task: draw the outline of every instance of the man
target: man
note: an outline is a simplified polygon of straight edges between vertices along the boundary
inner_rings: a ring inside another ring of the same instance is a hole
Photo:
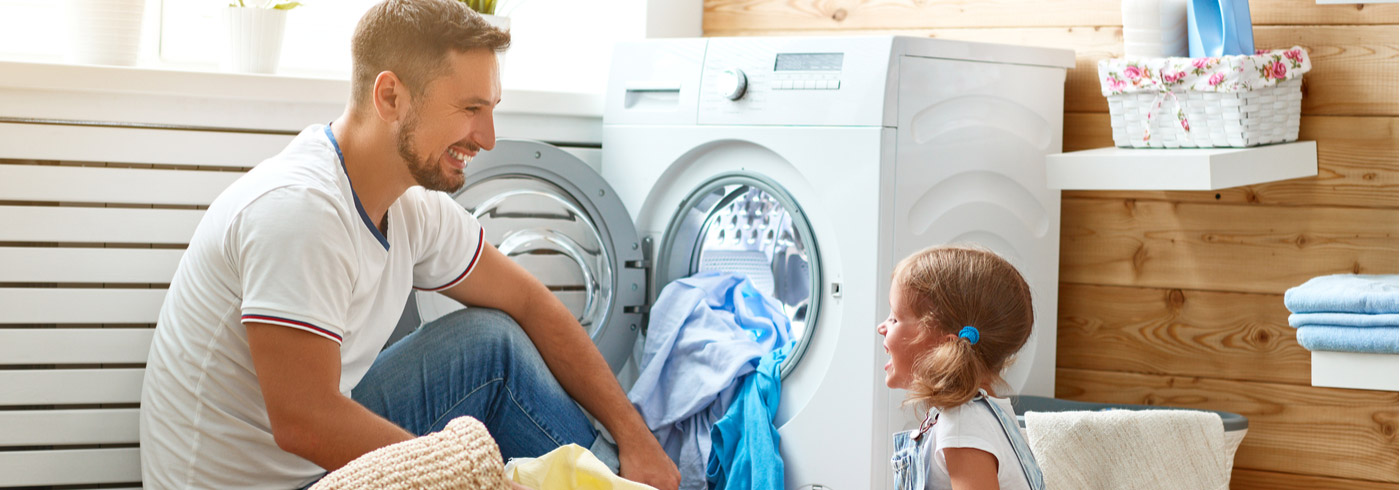
[[[469,414],[485,422],[507,457],[536,456],[563,444],[596,445],[596,434],[578,404],[598,418],[616,439],[622,476],[666,489],[676,489],[680,476],[616,382],[606,363],[572,315],[543,285],[485,241],[479,223],[442,192],[461,188],[471,157],[494,146],[493,110],[501,98],[496,53],[508,47],[509,35],[491,27],[456,0],[387,0],[367,12],[354,32],[352,96],[344,113],[331,124],[308,127],[282,152],[257,166],[216,199],[200,224],[174,278],[157,326],[143,388],[141,430],[143,478],[147,488],[300,488],[368,451],[441,429],[452,418]],[[435,290],[473,307],[431,323],[380,353],[412,288]]]

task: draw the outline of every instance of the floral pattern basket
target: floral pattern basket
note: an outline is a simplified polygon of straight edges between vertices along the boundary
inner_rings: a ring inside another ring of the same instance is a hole
[[[1306,52],[1297,46],[1282,50],[1260,50],[1256,55],[1197,58],[1117,58],[1101,60],[1098,65],[1102,92],[1108,98],[1114,143],[1117,147],[1159,148],[1245,147],[1297,140],[1301,104],[1301,78],[1312,67]]]

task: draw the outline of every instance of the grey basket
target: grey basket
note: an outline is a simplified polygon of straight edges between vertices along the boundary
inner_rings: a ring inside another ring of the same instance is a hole
[[[1199,148],[1248,147],[1297,140],[1301,107],[1301,76],[1270,87],[1240,92],[1224,92],[1177,91],[1173,93],[1174,97],[1151,93],[1132,93],[1108,96],[1112,133],[1115,146],[1127,148]],[[1183,128],[1176,116],[1178,103],[1190,126],[1189,132]],[[1149,113],[1155,109],[1157,113],[1151,118],[1150,129],[1145,126]],[[1150,136],[1144,140],[1145,128]]]

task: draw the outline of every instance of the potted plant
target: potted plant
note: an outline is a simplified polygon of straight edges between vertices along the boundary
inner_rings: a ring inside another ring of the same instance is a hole
[[[228,68],[238,72],[271,74],[276,72],[280,57],[287,12],[300,6],[301,2],[293,1],[263,0],[237,0],[229,4],[226,10],[227,15],[228,37],[227,62]]]

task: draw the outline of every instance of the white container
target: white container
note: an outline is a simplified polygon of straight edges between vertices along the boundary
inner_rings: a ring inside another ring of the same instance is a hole
[[[287,10],[247,7],[229,7],[225,9],[227,21],[227,54],[224,68],[233,71],[247,73],[274,74],[279,63],[286,20]]]
[[[64,58],[71,64],[136,65],[140,44],[145,0],[66,0],[64,14],[68,31],[68,43]]]
[[[1188,55],[1187,0],[1123,0],[1121,5],[1122,15],[1124,47],[1124,57],[1183,57]]]

